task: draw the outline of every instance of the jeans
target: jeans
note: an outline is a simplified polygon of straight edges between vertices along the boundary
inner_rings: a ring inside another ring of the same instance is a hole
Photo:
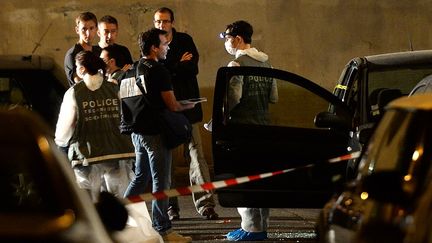
[[[144,135],[136,133],[132,133],[131,137],[136,153],[135,179],[131,182],[125,194],[125,197],[144,193],[146,187],[152,178],[152,192],[162,191],[170,188],[171,180],[171,165],[172,155],[171,150],[167,148],[164,145],[160,135]],[[167,230],[171,229],[171,221],[169,220],[167,212],[168,208],[168,198],[166,199],[152,201],[152,224],[154,229],[162,235],[166,233]]]
[[[189,168],[189,175],[190,185],[202,184],[206,182],[210,182],[210,175],[208,166],[206,161],[204,157],[199,129],[199,125],[199,123],[192,124],[192,137],[190,142],[184,144],[184,156],[189,159],[190,163]],[[214,208],[215,204],[213,194],[212,192],[207,192],[203,191],[205,192],[192,193],[193,201],[197,212],[202,215],[206,208]],[[169,206],[178,211],[179,211],[178,201],[177,197],[171,197],[169,201]],[[171,187],[176,187],[174,180]]]

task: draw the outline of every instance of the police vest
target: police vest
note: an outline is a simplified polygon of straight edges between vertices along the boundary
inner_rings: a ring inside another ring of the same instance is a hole
[[[249,75],[247,76],[243,76],[242,97],[241,95],[240,103],[236,105],[230,113],[231,118],[230,122],[236,123],[257,124],[268,124],[269,122],[268,106],[273,80],[273,78]],[[270,68],[272,66],[267,62],[260,62],[244,54],[233,61],[240,63],[240,66],[249,66],[266,67]],[[239,78],[234,76],[233,78]]]
[[[129,136],[121,135],[119,129],[120,111],[117,85],[103,80],[101,87],[95,91],[89,90],[84,82],[77,83],[73,88],[78,109],[76,125],[71,141],[68,154],[70,160],[76,163],[86,165],[90,163],[97,163],[115,161],[122,159],[130,158],[135,156],[134,149]]]

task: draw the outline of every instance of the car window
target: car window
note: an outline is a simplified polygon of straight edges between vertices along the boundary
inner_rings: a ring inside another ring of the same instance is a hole
[[[27,99],[22,87],[21,82],[14,78],[6,77],[1,77],[0,75],[0,106],[8,109],[17,106],[22,106],[31,109],[31,104],[28,99]]]
[[[300,128],[316,128],[314,121],[315,116],[320,112],[328,110],[329,102],[302,87],[287,81],[261,75],[261,76],[246,77],[242,76],[235,76],[231,79],[226,92],[227,107],[224,116],[227,118],[226,123],[254,124],[259,125]],[[242,84],[235,87],[234,83],[238,83],[240,79]],[[255,98],[248,100],[248,95]],[[252,79],[249,82],[244,80],[248,78]],[[256,81],[261,79],[261,83]],[[243,95],[240,95],[241,90]]]
[[[413,175],[424,170],[423,166],[430,163],[430,159],[422,157],[427,146],[432,135],[428,124],[429,118],[417,114],[413,112],[406,112],[391,110],[386,113],[381,121],[373,137],[370,141],[367,151],[363,157],[360,166],[361,174],[364,176],[377,171],[399,171],[406,175]]]
[[[416,69],[406,68],[400,68],[398,69],[371,71],[367,72],[368,94],[369,110],[367,111],[369,115],[369,120],[375,122],[379,120],[384,112],[385,106],[391,101],[402,96],[408,95],[415,85],[425,77],[432,73],[432,69],[428,68],[420,68]]]
[[[358,94],[359,92],[359,81],[358,83],[359,76],[357,75],[358,73],[358,69],[356,68],[352,68],[350,75],[348,78],[348,79],[353,80],[349,85],[350,85],[350,88],[348,88],[348,92],[347,93],[345,98],[344,96],[344,102],[346,99],[347,104],[351,109],[355,110],[356,106],[357,107],[359,100]]]
[[[333,93],[343,101],[346,102],[348,106],[353,107],[353,99],[355,99],[357,94],[358,88],[357,89],[358,83],[358,68],[356,64],[350,64],[346,66],[342,72],[337,85],[336,86],[333,92]]]
[[[0,106],[9,109],[19,106],[29,109],[38,113],[42,116],[44,120],[48,123],[50,127],[54,128],[57,120],[62,99],[66,88],[55,77],[50,71],[42,70],[0,70]]]
[[[415,85],[425,77],[431,74],[432,70],[431,68],[419,69],[415,69],[406,68],[402,69],[378,71],[368,72],[368,83],[369,95],[375,90],[381,88],[399,89],[403,95],[407,95],[412,89]]]

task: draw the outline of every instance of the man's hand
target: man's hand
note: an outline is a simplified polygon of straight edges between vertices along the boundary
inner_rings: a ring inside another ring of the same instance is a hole
[[[181,104],[181,105],[183,108],[183,110],[186,110],[194,108],[195,106],[198,102],[193,102],[195,103]]]
[[[82,79],[79,77],[78,77],[76,73],[73,73],[73,79],[75,83],[79,83]]]
[[[193,56],[192,53],[188,52],[185,52],[182,56],[180,60],[180,62],[184,61],[188,61],[192,59]]]
[[[125,72],[131,68],[133,66],[130,64],[126,64],[120,69]]]

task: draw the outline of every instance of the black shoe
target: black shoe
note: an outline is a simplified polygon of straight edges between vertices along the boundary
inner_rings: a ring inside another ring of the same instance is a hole
[[[168,209],[167,213],[170,221],[176,220],[180,219],[180,216],[177,210],[173,208],[169,208],[171,209]]]
[[[201,214],[207,218],[205,219],[211,220],[215,220],[219,218],[219,215],[215,212],[213,208],[206,208],[203,212],[203,214]]]

